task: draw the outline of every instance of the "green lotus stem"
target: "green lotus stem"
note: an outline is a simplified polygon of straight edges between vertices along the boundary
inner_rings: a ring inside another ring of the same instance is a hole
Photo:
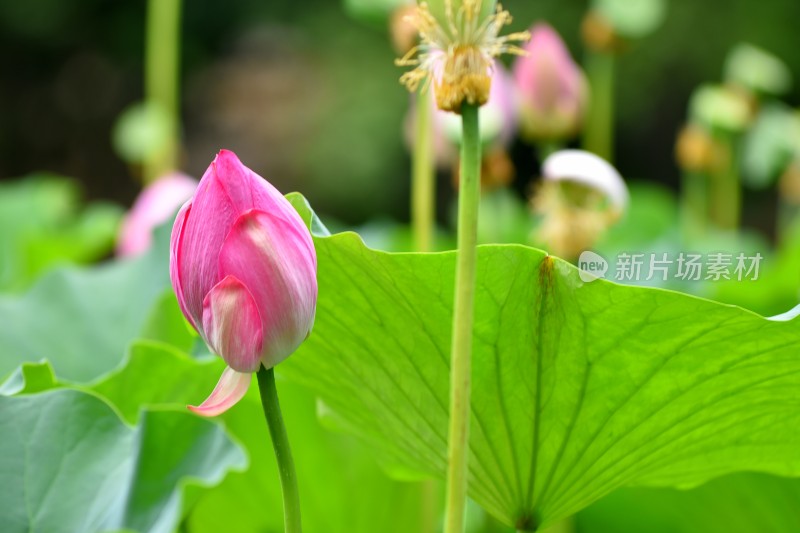
[[[709,217],[709,186],[707,173],[684,171],[682,176],[681,197],[681,218],[684,243],[694,244],[705,235]]]
[[[257,374],[261,400],[263,409],[269,430],[279,470],[284,504],[284,521],[286,533],[302,533],[301,513],[296,473],[286,430],[282,416],[278,397],[273,368],[265,369],[262,365]]]
[[[790,202],[781,196],[779,196],[777,219],[777,231],[778,243],[785,244],[789,242],[793,233],[797,233],[796,227],[800,217],[800,206]]]
[[[541,162],[544,161],[547,157],[563,148],[563,144],[558,141],[539,141],[536,146],[540,163]]]
[[[738,153],[736,145],[737,141],[735,135],[728,133],[718,133],[718,139],[725,148],[726,154],[726,161],[717,175],[712,176],[711,211],[713,219],[719,228],[725,230],[736,230],[739,226],[741,211],[741,181],[739,175]]]
[[[419,252],[432,252],[435,226],[435,171],[431,130],[432,107],[428,100],[429,93],[421,89],[417,95],[414,143],[412,156],[411,213],[415,250]],[[435,505],[435,491],[434,480],[423,480],[420,485],[422,501],[420,533],[432,533],[436,530],[437,516]]]
[[[458,220],[458,245],[451,357],[450,410],[446,509],[444,533],[460,533],[464,531],[468,470],[468,449],[470,412],[471,360],[477,253],[477,226],[480,191],[480,169],[481,147],[479,130],[478,107],[465,103],[461,110],[463,134],[462,133]]]
[[[430,252],[433,247],[433,238],[435,223],[435,169],[433,159],[433,150],[431,132],[431,120],[432,110],[428,100],[428,93],[422,89],[417,95],[415,132],[412,159],[412,196],[411,215],[415,246],[416,251],[423,252]]]
[[[179,109],[178,98],[180,38],[181,0],[149,0],[147,11],[145,65],[145,97],[147,105],[156,108],[166,121],[167,132],[166,141],[160,149],[148,155],[143,163],[143,175],[145,183],[149,183],[166,173],[177,168],[178,159]]]
[[[613,54],[597,52],[589,52],[586,61],[586,67],[589,84],[591,88],[591,98],[583,141],[584,148],[589,151],[613,163],[614,129],[614,90],[615,58]]]

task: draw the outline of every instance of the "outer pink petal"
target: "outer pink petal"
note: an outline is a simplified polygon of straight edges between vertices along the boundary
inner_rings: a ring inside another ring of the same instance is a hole
[[[238,214],[254,209],[268,212],[275,216],[279,216],[293,223],[303,224],[302,220],[296,211],[282,193],[266,180],[242,164],[238,158],[233,152],[221,149],[213,164],[218,179],[230,198],[233,206]]]
[[[206,417],[211,417],[216,416],[225,412],[243,398],[247,391],[251,382],[252,377],[250,373],[243,373],[237,372],[229,367],[225,368],[218,383],[208,398],[199,406],[186,406],[193,412]]]
[[[234,209],[229,198],[217,179],[212,165],[202,179],[192,202],[192,210],[186,221],[181,246],[181,259],[179,263],[180,275],[186,306],[197,324],[202,324],[203,303],[205,296],[220,279],[217,267],[217,257],[226,236],[238,214]]]
[[[170,276],[173,288],[184,316],[188,319],[191,324],[197,329],[197,324],[187,307],[181,280],[181,271],[180,264],[182,260],[182,245],[186,220],[191,210],[192,203],[189,199],[181,208],[176,217],[171,234],[170,247]]]
[[[255,300],[245,285],[236,277],[228,275],[209,292],[204,301],[203,308],[203,331],[206,339],[212,349],[225,360],[230,367],[239,372],[255,372],[259,369],[262,346],[262,323]]]
[[[226,275],[234,275],[248,287],[255,298],[262,321],[263,335],[262,363],[268,368],[277,364],[295,351],[308,335],[313,324],[317,298],[316,257],[309,232],[302,222],[295,224],[263,211],[252,210],[239,217],[225,242],[220,257],[220,272]]]
[[[243,165],[232,151],[222,150],[209,167],[202,179],[193,200],[191,216],[187,218],[182,253],[184,259],[179,265],[186,307],[194,318],[196,324],[201,322],[202,307],[205,296],[224,275],[218,271],[218,256],[224,241],[234,222],[240,214],[251,209],[264,210],[293,223],[302,224],[302,220],[286,199],[272,185]]]

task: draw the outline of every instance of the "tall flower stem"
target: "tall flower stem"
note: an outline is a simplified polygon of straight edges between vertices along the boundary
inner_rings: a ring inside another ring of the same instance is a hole
[[[269,430],[279,470],[284,503],[284,520],[286,533],[302,533],[301,516],[297,478],[287,433],[282,416],[278,397],[273,368],[265,369],[262,365],[257,374],[262,405]]]
[[[426,90],[421,90],[417,95],[415,132],[412,159],[412,196],[411,215],[415,246],[416,251],[423,252],[431,251],[433,247],[433,238],[435,223],[435,169],[433,161],[433,150],[431,132],[431,123],[432,107],[428,99],[429,95]]]
[[[721,133],[719,136],[721,144],[725,147],[726,161],[718,175],[714,176],[713,187],[711,198],[712,203],[711,208],[717,226],[721,229],[735,232],[739,226],[741,214],[741,180],[739,174],[739,167],[737,155],[737,139],[731,133]]]
[[[695,244],[705,236],[709,217],[709,183],[708,174],[684,170],[682,175],[681,208],[681,219],[684,244]]]
[[[471,363],[477,253],[477,226],[480,191],[480,167],[481,149],[479,129],[478,107],[464,103],[461,110],[463,132],[462,136],[459,193],[458,224],[458,247],[451,356],[450,411],[446,511],[444,533],[463,533],[464,527],[468,472],[468,450],[470,414]]]
[[[586,68],[590,86],[592,91],[586,127],[584,133],[583,145],[586,150],[592,152],[613,164],[614,128],[614,90],[615,56],[610,53],[591,51],[586,60]]]
[[[424,88],[417,92],[414,140],[412,156],[411,213],[415,252],[432,252],[435,228],[435,167],[433,159],[433,151],[431,125],[433,107],[429,100],[430,94]],[[437,514],[435,506],[435,480],[429,479],[421,482],[422,507],[421,512],[420,533],[432,533],[436,530]]]
[[[161,148],[148,156],[144,162],[143,172],[145,183],[149,183],[167,172],[177,168],[179,124],[178,84],[179,72],[180,38],[181,0],[149,0],[147,9],[145,67],[145,96],[147,105],[155,109],[157,114],[163,117],[167,131],[165,136],[167,140]]]

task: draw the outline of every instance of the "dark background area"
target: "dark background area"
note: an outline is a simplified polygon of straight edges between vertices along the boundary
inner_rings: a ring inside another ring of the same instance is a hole
[[[329,1],[253,0],[215,2],[184,1],[181,79],[184,171],[199,178],[219,147],[234,149],[243,161],[285,191],[301,190],[318,210],[352,224],[382,214],[406,220],[409,163],[401,132],[409,96],[397,81],[402,71],[391,63],[394,58],[383,20],[358,20],[346,14],[343,4]],[[145,2],[101,0],[0,0],[0,180],[43,170],[71,176],[83,183],[88,197],[110,199],[129,205],[139,188],[138,169],[125,165],[112,148],[111,129],[122,110],[142,98]],[[797,78],[800,71],[797,24],[800,19],[800,3],[796,0],[670,0],[666,22],[653,34],[634,43],[619,59],[617,86],[617,165],[627,178],[650,180],[677,187],[678,172],[673,159],[674,138],[685,118],[688,98],[698,83],[720,81],[725,54],[739,41],[751,42],[783,58]],[[547,20],[560,32],[578,61],[584,56],[578,28],[587,3],[579,0],[510,0],[504,3],[515,17],[512,30],[526,27],[536,20]],[[537,170],[533,152],[518,143],[514,151],[520,191]],[[770,193],[746,193],[746,214],[772,208]],[[796,84],[787,101],[797,106],[800,90]]]

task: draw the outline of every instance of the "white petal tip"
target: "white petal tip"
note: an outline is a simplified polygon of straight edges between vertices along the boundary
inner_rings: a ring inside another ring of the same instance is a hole
[[[232,407],[242,399],[248,390],[251,380],[251,374],[237,372],[227,366],[222,375],[218,383],[207,399],[199,406],[188,405],[187,408],[194,413],[206,417],[211,417],[220,415]]]
[[[595,154],[581,150],[573,149],[557,151],[546,158],[542,165],[544,179],[553,181],[572,180],[598,190],[606,196],[613,207],[621,212],[626,209],[629,195],[626,184],[617,170],[609,163]]]

